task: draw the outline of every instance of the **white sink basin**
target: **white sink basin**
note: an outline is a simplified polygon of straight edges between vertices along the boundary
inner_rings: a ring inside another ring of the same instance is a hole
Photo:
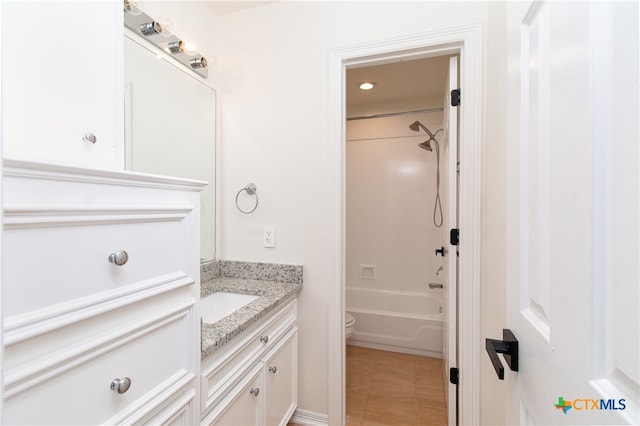
[[[237,310],[259,298],[260,296],[235,293],[216,292],[204,297],[201,301],[201,314],[204,323],[212,324],[229,315]]]

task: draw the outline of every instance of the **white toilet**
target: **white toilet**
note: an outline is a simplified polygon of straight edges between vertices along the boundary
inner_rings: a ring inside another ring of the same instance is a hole
[[[353,335],[354,331],[355,323],[355,319],[350,313],[346,312],[345,315],[345,338],[348,339]]]

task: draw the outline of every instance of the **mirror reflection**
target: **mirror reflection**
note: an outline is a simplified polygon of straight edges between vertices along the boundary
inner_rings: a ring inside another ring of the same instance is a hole
[[[126,34],[124,40],[125,90],[125,130],[126,166],[128,170],[208,181],[208,185],[201,194],[201,259],[213,259],[215,255],[215,105],[216,95],[214,90],[199,79],[166,60],[150,47],[142,45]]]

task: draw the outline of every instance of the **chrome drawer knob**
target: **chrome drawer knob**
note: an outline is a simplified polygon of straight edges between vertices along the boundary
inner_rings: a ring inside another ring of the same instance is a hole
[[[250,393],[254,396],[258,396],[259,394],[259,388],[251,388]]]
[[[269,338],[267,335],[260,337],[260,341],[266,344],[268,342]]]
[[[127,263],[128,259],[128,253],[123,250],[119,250],[115,252],[110,254],[108,258],[109,262],[110,262],[118,266],[121,266]]]
[[[128,391],[131,385],[131,379],[127,377],[123,377],[125,378],[117,378],[112,381],[110,385],[110,388],[119,394],[122,394]]]
[[[83,137],[83,141],[88,143],[95,144],[97,140],[97,138],[95,135],[95,134],[88,132]]]
[[[273,374],[276,374],[277,370],[277,367],[275,366],[273,366],[268,368],[268,371]]]

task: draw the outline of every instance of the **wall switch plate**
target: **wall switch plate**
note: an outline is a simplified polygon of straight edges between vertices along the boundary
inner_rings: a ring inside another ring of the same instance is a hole
[[[263,239],[263,243],[264,247],[271,248],[275,248],[275,227],[273,226],[265,226],[264,228]]]

